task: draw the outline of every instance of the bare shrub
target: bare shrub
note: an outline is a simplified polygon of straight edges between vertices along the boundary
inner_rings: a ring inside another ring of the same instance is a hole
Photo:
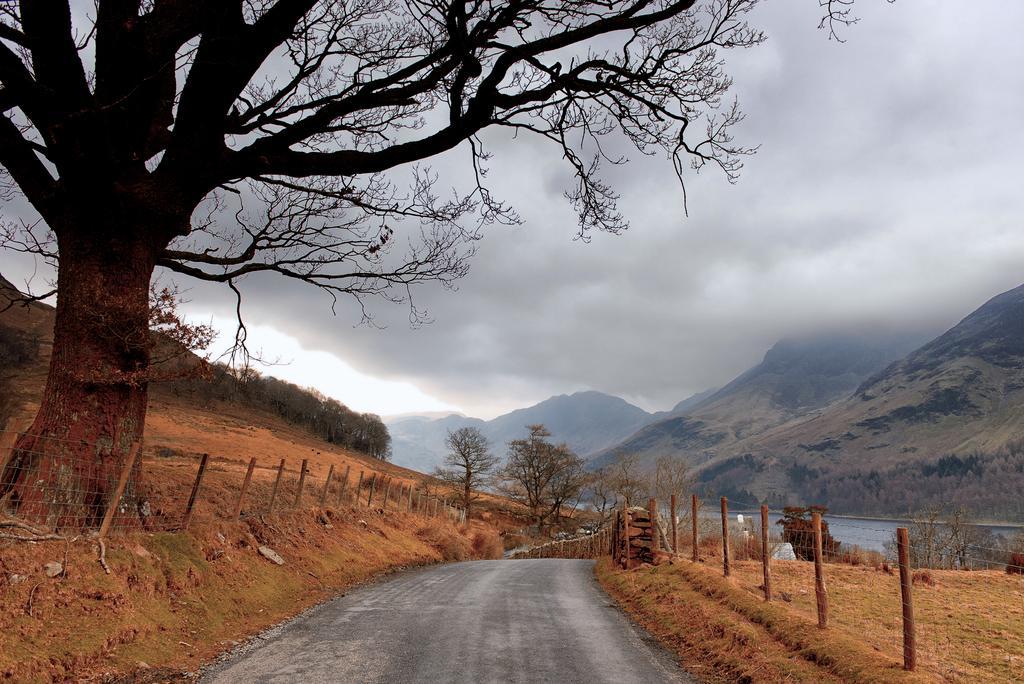
[[[1013,574],[1024,575],[1024,553],[1015,552],[1011,554],[1006,569],[1007,574]]]
[[[929,570],[918,570],[913,573],[912,580],[913,585],[921,584],[930,587],[934,587],[936,583],[934,577]]]
[[[502,558],[504,550],[501,539],[495,531],[491,530],[474,532],[472,543],[473,557],[480,559],[498,559]]]

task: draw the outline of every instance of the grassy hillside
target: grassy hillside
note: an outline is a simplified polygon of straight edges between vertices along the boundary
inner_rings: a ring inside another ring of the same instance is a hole
[[[114,681],[118,675],[134,674],[128,681],[166,681],[197,667],[244,639],[373,576],[404,567],[471,558],[495,558],[502,552],[495,529],[482,523],[459,529],[450,523],[392,511],[385,514],[352,504],[319,511],[305,510],[265,517],[251,516],[238,523],[212,519],[208,510],[188,532],[135,533],[115,536],[108,543],[106,558],[111,572],[107,575],[98,563],[96,545],[90,539],[34,544],[0,542],[0,677],[17,682]],[[285,565],[275,565],[257,552],[265,544],[282,556]],[[66,574],[47,578],[41,566],[48,562],[61,562]],[[165,482],[177,483],[172,469],[159,472]]]
[[[321,438],[307,421],[289,422],[241,394],[224,396],[196,389],[193,382],[154,383],[145,427],[141,495],[151,512],[138,531],[119,531],[107,542],[108,575],[100,567],[95,539],[85,536],[33,544],[0,539],[0,677],[15,681],[112,681],[125,674],[133,681],[165,681],[195,668],[239,641],[375,575],[408,566],[462,559],[498,557],[502,551],[501,531],[525,526],[525,521],[509,503],[490,496],[479,504],[481,519],[459,527],[444,518],[401,512],[393,503],[386,511],[342,495],[338,478],[350,467],[352,486],[360,473],[388,475],[395,483],[439,493],[436,482],[425,476]],[[45,378],[53,309],[34,303],[0,313],[5,364],[0,367],[0,395],[6,399],[8,426],[21,430],[33,416]],[[196,471],[200,454],[211,455],[190,528],[184,532],[177,529]],[[240,522],[232,521],[239,490],[250,457],[258,461]],[[281,458],[286,459],[286,471],[273,516],[265,510]],[[298,470],[303,459],[310,463],[304,497],[295,509]],[[326,508],[317,506],[330,466],[336,473]],[[278,567],[257,552],[264,544],[280,554],[286,563]],[[42,570],[46,562],[61,562],[66,572],[51,579]]]

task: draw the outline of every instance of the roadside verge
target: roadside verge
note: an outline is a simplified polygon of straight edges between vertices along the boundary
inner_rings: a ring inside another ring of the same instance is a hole
[[[841,682],[872,683],[933,681],[924,675],[904,672],[898,663],[845,634],[834,631],[824,631],[780,605],[765,603],[706,568],[683,561],[630,571],[614,568],[609,558],[601,558],[594,569],[599,582],[612,597],[655,637],[678,654],[684,668],[705,682]]]

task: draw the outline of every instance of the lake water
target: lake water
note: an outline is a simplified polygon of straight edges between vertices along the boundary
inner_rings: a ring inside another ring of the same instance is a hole
[[[910,527],[912,520],[884,520],[826,515],[822,519],[827,522],[832,537],[848,546],[855,545],[867,550],[884,552],[886,543],[893,539],[897,527]],[[1024,530],[1024,526],[1004,525],[979,525],[978,527],[992,531],[1009,539]],[[756,531],[760,529],[760,511],[730,511],[730,520],[737,521],[737,515],[742,515],[749,526]],[[776,524],[783,517],[781,513],[769,512],[772,535],[781,534],[781,525]],[[702,517],[720,519],[720,514],[703,510]]]

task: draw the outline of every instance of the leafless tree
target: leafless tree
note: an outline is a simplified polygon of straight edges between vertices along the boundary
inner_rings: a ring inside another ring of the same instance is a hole
[[[240,280],[254,274],[274,275],[320,288],[331,298],[353,297],[362,308],[372,296],[409,303],[413,287],[430,281],[450,285],[465,273],[473,242],[486,224],[519,220],[485,185],[489,155],[480,134],[488,128],[537,137],[555,146],[575,177],[565,196],[578,213],[581,237],[593,229],[617,232],[626,227],[614,190],[602,177],[602,166],[627,161],[604,142],[617,135],[643,154],[665,153],[681,179],[686,165],[717,168],[734,181],[750,148],[735,143],[730,130],[743,116],[732,97],[721,51],[757,45],[764,37],[744,21],[758,0],[610,0],[603,2],[387,0],[101,0],[73,11],[69,0],[24,0],[0,5],[0,165],[5,170],[0,197],[23,196],[40,216],[36,223],[6,223],[0,231],[1,245],[57,262],[57,312],[50,371],[37,418],[0,478],[0,495],[10,492],[21,513],[59,524],[89,519],[90,503],[75,497],[87,480],[100,502],[113,487],[130,446],[144,430],[150,372],[147,295],[156,267],[229,287],[240,298]],[[453,149],[462,153],[477,182],[442,197],[437,173],[423,163]],[[60,471],[66,520],[52,519],[40,472]],[[245,345],[245,327],[239,326],[236,344]],[[413,320],[423,315],[410,303]]]
[[[694,481],[687,462],[683,458],[670,456],[661,456],[656,459],[654,471],[651,477],[653,495],[657,500],[662,512],[665,516],[670,516],[670,502],[672,494],[678,497],[688,494]]]
[[[626,502],[630,505],[644,505],[651,490],[649,478],[640,465],[638,455],[634,453],[621,452],[616,454],[610,468],[613,485],[620,500]]]
[[[618,499],[618,495],[616,490],[614,474],[611,466],[605,466],[588,475],[585,486],[589,503],[597,513],[601,525],[607,523],[616,507]]]
[[[552,435],[542,424],[526,426],[529,432],[527,437],[510,441],[508,445],[508,458],[501,474],[501,489],[504,494],[526,506],[534,519],[539,533],[550,515],[558,512],[565,503],[579,494],[584,483],[583,460],[564,445],[554,445],[546,439]]]
[[[472,517],[472,503],[479,498],[479,490],[489,484],[494,470],[500,459],[490,451],[490,443],[477,427],[464,427],[447,433],[446,444],[449,450],[445,457],[444,466],[435,470],[434,475],[455,490],[466,512],[467,521]]]

